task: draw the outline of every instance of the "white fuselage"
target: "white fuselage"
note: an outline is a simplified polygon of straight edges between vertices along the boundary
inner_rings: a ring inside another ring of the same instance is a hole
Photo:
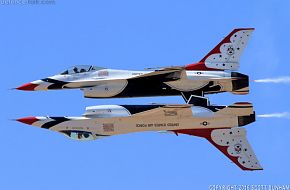
[[[212,86],[217,86],[221,87],[217,90],[213,90],[213,93],[217,92],[232,91],[231,73],[222,71],[181,71],[177,79],[175,80],[161,81],[165,78],[153,78],[156,77],[160,77],[160,75],[166,75],[169,71],[161,71],[156,74],[156,71],[135,71],[123,70],[103,69],[98,71],[80,73],[61,75],[57,75],[33,82],[31,83],[39,85],[33,90],[65,89],[64,88],[72,89],[79,88],[84,92],[85,97],[101,98],[114,97],[118,96],[122,97],[143,96],[168,95],[176,95],[180,92],[190,92],[201,89],[207,85],[212,81]],[[207,90],[211,93],[210,89],[205,89]]]

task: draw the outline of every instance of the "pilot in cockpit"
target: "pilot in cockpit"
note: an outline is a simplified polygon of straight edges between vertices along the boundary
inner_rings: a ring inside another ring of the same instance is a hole
[[[74,67],[73,70],[75,73],[78,73],[78,68],[76,67]]]

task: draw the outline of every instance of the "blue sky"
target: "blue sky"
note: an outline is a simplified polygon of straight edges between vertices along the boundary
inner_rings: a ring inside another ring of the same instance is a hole
[[[2,152],[0,159],[0,179],[1,189],[157,189],[208,189],[209,184],[289,184],[290,154],[289,148],[290,140],[289,119],[258,119],[256,123],[246,126],[249,140],[265,170],[253,172],[243,172],[204,139],[184,135],[178,136],[153,133],[139,133],[116,136],[97,141],[85,142],[72,141],[58,134],[10,121],[10,119],[33,115],[79,115],[83,113],[86,106],[105,104],[144,104],[152,102],[167,103],[183,103],[182,97],[165,97],[118,99],[84,99],[80,90],[41,92],[22,92],[9,89],[30,81],[52,75],[76,64],[89,64],[118,69],[141,70],[148,67],[175,65],[182,65],[200,60],[204,55],[235,27],[252,27],[256,29],[242,57],[240,72],[248,74],[253,79],[281,76],[289,76],[290,15],[289,11],[290,1],[194,1],[184,0],[176,1],[166,0],[155,1],[151,0],[141,1],[96,1],[92,0],[82,1],[72,1],[56,0],[56,5],[0,5],[0,29],[1,97],[1,132],[0,145]],[[225,93],[210,96],[211,103],[228,105],[238,101],[252,101],[258,114],[289,111],[289,84],[259,84],[251,83],[251,93],[246,96],[237,96]]]

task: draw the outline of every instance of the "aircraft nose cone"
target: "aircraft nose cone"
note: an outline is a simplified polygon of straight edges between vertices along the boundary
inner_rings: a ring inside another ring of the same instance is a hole
[[[39,84],[27,83],[23,85],[16,88],[18,90],[30,91],[34,91],[34,90],[38,85],[39,87]]]
[[[23,117],[25,118],[21,118],[17,119],[17,121],[25,124],[32,125],[34,122],[39,121],[36,117]]]

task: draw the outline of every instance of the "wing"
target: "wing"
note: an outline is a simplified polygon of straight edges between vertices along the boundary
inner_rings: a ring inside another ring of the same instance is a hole
[[[190,129],[178,130],[174,131],[177,135],[178,133],[196,136],[205,138],[225,155],[238,166],[243,170],[261,170],[263,169],[259,163],[252,148],[251,147],[246,137],[246,129],[239,127],[227,129]]]
[[[175,80],[179,79],[183,76],[187,76],[186,75],[185,71],[183,67],[165,67],[167,68],[163,68],[157,69],[152,72],[137,76],[130,78],[131,79],[139,78],[150,77],[162,76],[164,79],[171,80]],[[148,68],[146,69],[150,69],[152,68]]]
[[[182,77],[186,77],[186,72],[183,67],[168,67],[164,68],[160,68],[148,73],[135,76],[131,76],[127,78],[125,78],[125,80],[129,80],[148,79],[158,79],[158,81],[170,81],[179,79]],[[85,88],[103,85],[106,84],[108,84],[108,82],[114,83],[118,83],[120,80],[124,80],[124,78],[117,78],[93,77],[94,80],[90,79],[92,78],[75,80],[73,82],[69,82],[72,83],[87,82],[87,86],[83,87]]]

